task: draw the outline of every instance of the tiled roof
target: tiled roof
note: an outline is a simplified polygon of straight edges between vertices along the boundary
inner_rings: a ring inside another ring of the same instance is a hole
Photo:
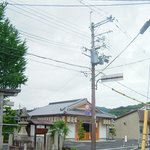
[[[82,109],[80,110],[81,109],[76,109],[75,107],[81,104],[84,104],[89,103],[86,98],[82,98],[84,99],[79,99],[73,100],[63,101],[51,103],[49,103],[49,105],[39,108],[29,113],[29,114],[31,117],[34,116],[41,116],[56,115],[60,115],[65,114],[72,115],[87,116],[86,112],[84,112],[86,111]],[[115,117],[111,115],[100,111],[97,111],[96,114],[97,117],[104,118],[113,118]]]
[[[36,116],[47,115],[51,114],[50,115],[60,114],[64,114],[64,111],[66,111],[67,107],[71,105],[78,103],[76,102],[80,102],[87,99],[75,99],[77,100],[72,100],[64,101],[49,103],[49,105],[42,107],[39,108],[34,110],[29,113],[30,116]]]

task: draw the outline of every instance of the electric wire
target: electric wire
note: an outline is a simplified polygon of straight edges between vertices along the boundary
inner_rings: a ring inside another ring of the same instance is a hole
[[[111,69],[119,67],[128,65],[137,63],[149,60],[150,58],[145,58],[147,59],[144,59],[137,61],[126,64],[121,65],[112,67],[109,68],[109,67],[106,69]],[[145,95],[140,93],[129,87],[121,83],[116,81],[116,83],[117,83],[123,87],[127,88],[128,90],[132,91],[141,96],[146,97]],[[97,88],[97,84],[99,80],[98,78],[96,85]],[[104,75],[107,75],[103,73],[101,73]]]
[[[128,47],[128,45],[129,47],[131,43],[137,38],[139,34],[137,34],[137,36],[125,47],[123,51],[119,53],[120,54],[116,56],[115,59],[114,59],[110,62],[111,63],[107,65],[104,69],[103,71],[103,68],[101,72],[103,72],[108,66],[109,67],[110,64],[114,62],[112,61],[114,61],[125,51]],[[146,97],[146,96],[136,91],[131,88],[128,87],[123,84],[120,83],[121,87],[122,86],[128,89],[129,90],[136,92],[135,93],[140,95]],[[95,76],[96,77],[99,73]],[[117,26],[116,23],[115,25]],[[120,29],[119,26],[118,28]],[[117,82],[118,83],[119,85],[119,82]],[[104,74],[105,73],[103,73],[103,74]]]
[[[27,60],[35,62],[46,65],[59,68],[64,69],[70,71],[72,71],[80,73],[84,73],[84,71],[74,70],[76,69],[67,68],[65,67],[52,64],[39,61],[28,58]]]
[[[108,68],[120,55],[127,50],[127,49],[134,41],[139,35],[141,33],[138,33],[129,43],[116,57],[107,65],[105,65],[107,66],[103,68],[101,72],[97,73],[95,77],[96,77]]]
[[[39,61],[28,58],[27,57],[27,62],[28,60],[31,61],[42,64],[50,66],[55,67],[66,70],[71,71],[77,72],[80,73],[86,74],[87,71],[82,71],[84,70],[81,71],[69,68],[65,67],[52,64]],[[0,50],[0,53],[5,53],[3,54],[11,55],[9,54],[5,52],[1,52]],[[10,54],[14,56],[16,56],[18,55]]]
[[[132,91],[141,96],[147,98],[147,96],[138,92],[131,88],[117,81],[116,81],[118,84],[126,88],[131,91]],[[148,98],[149,98],[149,97],[148,96]]]
[[[29,33],[25,31],[19,29],[18,32],[19,30],[20,34],[27,36],[36,40],[42,41],[48,43],[52,45],[65,47],[70,48],[77,48],[81,45],[71,45],[64,43],[50,40],[44,37]]]
[[[71,22],[67,22],[69,21],[64,18],[63,19],[51,13],[52,14],[48,13],[50,15],[47,15],[47,12],[43,11],[43,9],[41,9],[35,8],[37,9],[32,8],[31,10],[31,8],[29,9],[27,6],[26,8],[30,10],[35,12],[39,11],[37,12],[39,13],[43,16],[47,18],[51,18],[50,22],[51,20],[52,22],[52,20],[56,22],[57,23],[61,23],[62,26],[63,24],[65,28],[69,28],[74,29],[75,32],[80,30],[81,32],[87,35],[87,31],[85,31],[81,30],[79,29],[81,29],[81,25],[79,26],[78,24],[74,24]],[[22,3],[24,2],[17,0],[18,3],[18,1]]]
[[[78,65],[66,62],[54,59],[47,57],[42,56],[31,53],[26,53],[31,56],[32,56],[43,59],[48,60],[54,61],[55,62],[64,64],[76,67],[82,68],[91,69],[89,67]]]
[[[143,59],[136,61],[124,64],[123,64],[116,66],[112,67],[108,67],[107,70],[109,69],[113,69],[117,68],[131,65],[143,62],[150,60],[150,58],[145,58],[147,59]],[[97,71],[98,71],[98,70],[97,69]]]
[[[147,59],[143,59],[132,62],[124,64],[118,65],[119,66],[108,67],[107,70],[112,69],[118,68],[126,66],[129,66],[135,64],[144,62],[150,60],[150,58],[145,58]],[[100,72],[100,70],[95,70],[98,72]],[[104,73],[101,74],[106,75]]]
[[[8,5],[19,6],[24,6],[39,7],[64,7],[68,8],[66,7],[70,8],[74,8],[79,7],[83,8],[89,6],[87,7],[95,6],[93,7],[97,6],[95,7],[101,7],[101,6],[105,7],[116,6],[126,6],[141,5],[149,5],[150,3],[150,2],[139,2],[137,3],[123,3],[125,4],[121,3],[109,4],[93,4],[92,6],[92,4],[84,6],[85,5],[77,5],[73,4],[75,5],[69,4],[31,4],[23,3],[25,4],[19,3],[8,3]]]
[[[25,14],[21,12],[18,12],[21,14],[31,18],[31,17],[35,19],[36,20],[40,21],[40,22],[49,26],[51,26],[55,28],[61,28],[61,30],[65,31],[63,32],[68,32],[68,33],[70,32],[76,36],[82,38],[80,37],[84,38],[82,37],[89,39],[88,36],[84,35],[86,34],[81,34],[83,33],[76,31],[78,30],[70,29],[68,31],[67,26],[65,26],[61,24],[57,23],[59,22],[53,22],[52,24],[52,20],[50,20],[46,17],[40,14],[40,12],[36,11],[33,12],[32,10],[32,12],[23,8],[17,7],[19,6],[13,6],[16,8],[22,11],[28,13],[26,14]],[[9,9],[13,10],[12,8]],[[28,14],[30,15],[27,15]]]
[[[83,0],[76,0],[80,2],[84,6],[90,9],[92,11],[96,12],[97,14],[105,16],[105,12],[102,9],[99,9],[101,11],[101,13],[100,12],[98,12],[92,7],[93,6],[88,3],[87,2],[85,3],[85,2],[83,2]],[[86,3],[87,3],[87,4]]]
[[[130,42],[128,46],[127,44],[127,48],[126,46],[125,49],[120,53],[118,53],[120,54],[116,56],[116,57],[113,61],[104,68],[105,69],[101,71],[103,71],[114,61],[115,61],[115,59],[116,59],[124,52],[133,41],[137,38],[138,34],[133,40],[132,42],[131,40],[131,43]],[[136,92],[135,93],[140,95],[146,97],[146,96],[128,87],[123,84],[119,84],[122,86],[128,89],[129,90]],[[118,27],[115,23],[115,25],[119,30],[125,34],[119,27],[119,25]],[[117,22],[119,22],[118,19]],[[117,82],[118,84],[120,83],[118,82]]]
[[[149,60],[149,58],[141,60],[134,62],[133,62],[126,64],[121,65],[113,67],[109,67],[106,69],[111,69],[119,67],[128,65],[138,63]],[[130,90],[136,93],[137,94],[142,95],[140,96],[147,97],[145,95],[140,93],[129,87],[119,82],[115,82],[126,88],[129,90]],[[129,37],[126,30],[123,31],[117,24],[113,22],[118,29],[123,33],[124,33],[127,38],[129,39]],[[116,19],[115,19],[119,24],[120,25],[122,26],[118,20]],[[111,46],[110,48],[112,49]]]
[[[130,99],[139,103],[141,103],[145,105],[149,105],[141,101],[131,97],[113,88],[107,85],[103,84],[101,84],[108,88],[117,93]]]
[[[51,13],[50,15],[47,15],[47,12],[43,11],[43,9],[38,9],[39,8],[33,9],[35,8],[30,8],[31,11],[36,11],[37,13],[37,9],[38,11],[41,15],[46,17],[47,18],[52,18],[52,20],[55,20],[58,24],[58,22],[62,24],[66,27],[69,27],[73,29],[77,29],[76,30],[81,32],[87,34],[87,29],[86,31],[84,30],[85,31],[79,29],[81,29],[81,24],[80,26],[77,24],[70,22],[72,21],[68,22],[70,21],[65,19],[67,18],[63,18],[63,19]],[[18,3],[18,1],[22,3],[24,2],[17,0]]]
[[[29,60],[40,63],[49,65],[54,66],[60,68],[62,68],[66,70],[74,71],[82,73],[88,73],[85,71],[80,71],[72,69],[69,69],[65,67],[53,65],[54,64],[50,64],[38,61],[30,59]],[[133,91],[138,94],[142,96],[146,97],[146,96],[128,87],[124,85],[119,82],[116,82],[119,84],[123,86],[124,87],[125,87],[130,90]],[[44,57],[37,55],[35,55],[36,57],[46,59],[48,59],[52,60],[49,58],[44,58],[46,57],[42,58]],[[53,60],[57,62],[58,62],[58,60],[51,59]],[[27,54],[32,55],[33,55],[35,54],[31,54],[27,53]],[[73,66],[77,66],[78,65],[74,65],[74,63]],[[66,64],[66,62],[63,62],[64,63]],[[5,53],[7,54],[6,51]],[[72,65],[72,64],[69,63],[71,65]],[[105,75],[104,72],[103,74]],[[89,67],[88,69],[90,69]],[[7,46],[7,48],[8,48],[8,47]],[[11,49],[12,49],[12,48],[11,47]],[[60,62],[61,61],[59,61],[59,62]],[[84,66],[82,66],[82,67],[83,67]],[[87,70],[87,67],[86,68]],[[61,62],[61,63],[62,63],[62,62]],[[68,63],[67,63],[67,64],[68,64]],[[79,66],[78,66],[78,67],[79,67]],[[81,67],[81,66],[80,66],[80,67]]]
[[[28,53],[25,54],[32,56],[43,59],[47,60],[51,60],[51,61],[63,64],[75,67],[83,68],[87,69],[91,69],[89,67],[78,65],[70,63],[63,61],[58,60],[47,57],[42,56],[31,53],[26,52]],[[6,46],[0,43],[0,46],[14,50],[16,50],[16,49],[9,47]]]
[[[130,1],[128,2],[132,1],[136,1],[134,2],[141,1],[150,1],[150,0],[91,0],[94,1],[118,1],[116,2],[120,1],[125,2]]]

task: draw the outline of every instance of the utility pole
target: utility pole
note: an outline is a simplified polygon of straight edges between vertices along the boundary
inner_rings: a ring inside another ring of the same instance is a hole
[[[92,130],[91,135],[91,150],[96,150],[96,120],[95,103],[96,99],[95,98],[95,87],[96,89],[95,82],[95,66],[99,64],[104,64],[104,62],[108,63],[109,56],[101,55],[103,56],[98,56],[98,49],[99,49],[103,46],[95,47],[95,37],[96,37],[94,32],[96,28],[106,23],[111,21],[111,23],[114,19],[114,17],[113,19],[111,15],[110,17],[107,17],[106,20],[104,20],[96,24],[95,24],[92,22],[90,26],[91,32],[91,47],[90,51],[91,55],[91,98],[92,100],[91,101],[92,105],[91,116],[92,114],[91,119]]]
[[[94,32],[95,28],[100,26],[108,22],[111,22],[115,19],[111,16],[109,17],[107,17],[107,19],[100,22],[96,24],[95,24],[92,22],[90,27],[91,31],[91,50],[90,48],[91,56],[91,97],[92,101],[91,122],[92,127],[91,138],[91,150],[96,150],[96,120],[95,103],[96,100],[95,95],[95,77],[96,79],[95,72],[95,66],[99,64],[102,65],[105,63],[103,62],[108,63],[109,61],[109,56],[105,56],[105,55],[98,56],[98,49],[102,48],[100,47],[95,47],[95,34]],[[137,38],[139,34],[143,34],[147,29],[150,25],[150,20],[144,24],[139,33],[125,48],[119,55],[127,49],[133,41]],[[145,119],[144,128],[144,135],[147,130],[146,124],[147,120],[147,113],[145,110],[145,114],[144,121]],[[142,147],[145,147],[145,145],[146,144],[142,143]],[[144,136],[144,140],[146,137]],[[116,58],[113,60],[114,61]],[[142,150],[144,150],[143,148]]]
[[[92,68],[91,72],[92,70],[91,77],[91,88],[92,92],[91,90],[92,104],[92,115],[91,122],[92,126],[91,139],[91,150],[95,150],[96,148],[96,122],[95,107],[95,58],[94,60],[95,56],[95,43],[94,38],[95,40],[94,36],[95,38],[94,33],[94,24],[92,21],[91,26],[91,70]]]

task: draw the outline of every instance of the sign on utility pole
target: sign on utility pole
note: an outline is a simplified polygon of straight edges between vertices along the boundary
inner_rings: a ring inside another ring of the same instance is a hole
[[[3,101],[3,105],[10,106],[14,106],[14,102],[5,100]]]
[[[123,80],[123,73],[117,73],[119,74],[106,75],[102,76],[101,78],[101,82],[107,82],[114,81]]]

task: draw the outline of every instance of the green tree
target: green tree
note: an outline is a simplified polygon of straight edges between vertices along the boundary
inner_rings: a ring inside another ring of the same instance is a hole
[[[78,130],[78,136],[79,140],[83,139],[84,137],[85,131],[83,127],[83,123],[81,122],[80,122]]]
[[[10,89],[18,88],[21,84],[25,84],[26,80],[27,82],[27,78],[24,74],[24,72],[26,68],[26,61],[24,56],[25,56],[27,50],[26,43],[26,42],[21,40],[18,30],[11,24],[8,18],[5,18],[5,9],[7,4],[5,3],[0,3],[0,88],[12,88]]]
[[[116,130],[114,126],[114,124],[112,124],[109,128],[109,135],[111,136],[111,140],[112,138],[113,140],[116,135]]]
[[[50,127],[49,133],[51,133],[52,139],[52,141],[53,139],[52,144],[54,144],[54,137],[55,133],[58,133],[58,146],[60,142],[59,139],[59,137],[62,136],[63,138],[63,148],[64,146],[64,141],[69,132],[69,129],[66,123],[67,122],[65,122],[61,120],[59,121],[53,122],[55,123],[51,126]]]
[[[54,135],[57,131],[59,135],[60,134],[64,136],[64,138],[68,135],[69,131],[69,129],[66,123],[65,122],[60,120],[61,121],[58,121],[54,122],[53,126],[50,127],[50,131],[49,131],[54,137]]]
[[[7,142],[8,141],[8,137],[10,133],[13,133],[15,127],[16,129],[17,127],[17,122],[15,118],[16,118],[16,111],[12,109],[12,108],[8,106],[4,106],[3,109],[4,110],[3,121],[4,125],[3,128],[2,132],[3,130],[4,142]]]

